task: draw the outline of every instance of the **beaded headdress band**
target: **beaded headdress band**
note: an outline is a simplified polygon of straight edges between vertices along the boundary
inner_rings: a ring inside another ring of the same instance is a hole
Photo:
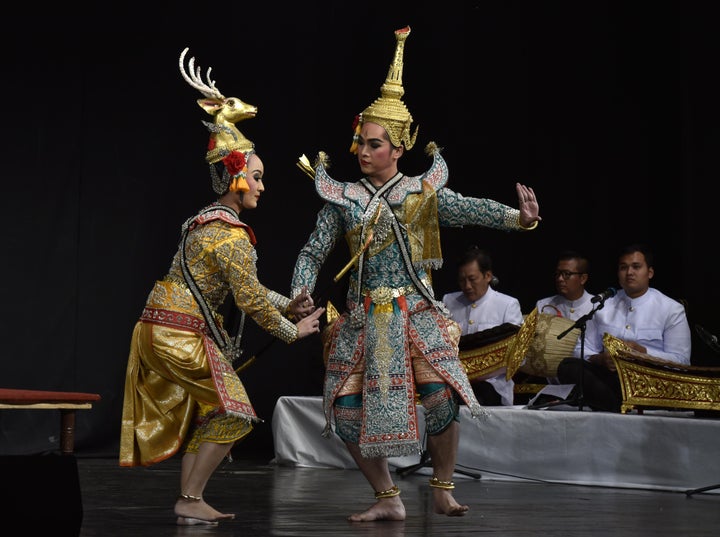
[[[417,137],[418,127],[416,127],[415,132],[411,135],[412,116],[406,106],[401,99],[404,93],[402,82],[404,44],[411,31],[409,26],[395,31],[396,45],[395,53],[385,81],[381,88],[381,96],[356,117],[354,138],[350,149],[351,153],[357,153],[357,142],[361,127],[364,122],[376,123],[385,129],[393,146],[398,147],[402,145],[408,150],[412,148]]]
[[[188,63],[188,71],[185,70],[185,56],[189,49],[185,48],[180,55],[179,64],[181,74],[188,84],[202,93],[206,98],[196,100],[199,106],[214,118],[213,123],[202,121],[211,133],[205,160],[209,163],[214,191],[218,194],[223,194],[228,190],[235,192],[241,191],[245,192],[250,190],[245,178],[247,174],[247,160],[254,150],[254,144],[237,129],[234,123],[257,116],[257,107],[250,105],[235,97],[224,97],[215,85],[215,81],[210,78],[212,68],[207,68],[206,81],[202,80],[200,67],[195,65],[195,58],[191,57]],[[225,165],[221,176],[215,166],[219,161]]]

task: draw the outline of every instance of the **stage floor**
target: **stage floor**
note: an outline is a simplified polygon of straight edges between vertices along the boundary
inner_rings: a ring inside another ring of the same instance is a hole
[[[347,515],[367,509],[374,501],[373,492],[337,438],[321,438],[323,422],[317,398],[280,398],[273,419],[276,452],[273,460],[260,460],[244,455],[242,442],[232,450],[235,460],[224,461],[205,491],[206,500],[221,511],[237,513],[237,520],[224,522],[216,527],[177,527],[172,509],[179,490],[180,457],[148,467],[121,468],[116,457],[70,456],[77,465],[78,496],[47,492],[59,484],[67,488],[67,464],[58,465],[57,475],[40,460],[22,459],[24,465],[3,473],[6,496],[23,506],[22,513],[7,506],[1,513],[8,527],[20,525],[23,532],[64,537],[150,537],[212,535],[216,537],[274,536],[299,537],[438,537],[463,536],[534,537],[538,536],[597,537],[715,537],[720,527],[720,473],[717,454],[719,421],[672,415],[617,415],[572,411],[530,411],[509,408],[491,410],[490,420],[477,422],[464,415],[455,496],[471,508],[465,517],[446,517],[432,512],[428,467],[405,473],[406,466],[419,462],[417,457],[392,459],[394,476],[408,512],[404,522],[348,523]],[[62,508],[73,512],[78,506],[81,513],[80,533],[52,525],[52,515]],[[20,492],[18,483],[26,484]]]
[[[407,511],[405,522],[348,523],[345,516],[371,505],[372,492],[358,470],[294,468],[257,461],[241,460],[242,448],[235,447],[237,460],[225,463],[206,489],[205,498],[218,509],[237,514],[237,519],[209,528],[176,526],[172,510],[179,485],[179,459],[173,459],[148,468],[119,468],[116,459],[77,459],[83,506],[81,537],[175,537],[182,536],[245,537],[283,536],[290,537],[439,537],[464,536],[532,537],[541,536],[576,537],[594,536],[633,537],[715,537],[720,527],[720,495],[700,493],[689,497],[684,493],[530,482],[464,479],[457,481],[456,497],[471,508],[465,517],[446,517],[432,513],[427,476],[414,473],[397,479]],[[33,533],[33,520],[15,520],[13,525],[22,527],[21,532]],[[37,506],[39,518],[43,516],[42,506]],[[711,481],[719,476],[707,476]]]

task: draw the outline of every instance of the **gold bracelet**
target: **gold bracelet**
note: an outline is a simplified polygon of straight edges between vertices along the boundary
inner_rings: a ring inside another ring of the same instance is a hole
[[[375,499],[381,499],[394,497],[399,495],[401,492],[397,485],[393,485],[391,488],[383,491],[375,491]]]
[[[434,477],[430,479],[429,483],[431,487],[438,488],[446,490],[451,490],[455,488],[454,482],[450,481],[443,481],[434,476]]]
[[[533,222],[530,226],[523,226],[518,216],[518,224],[521,230],[526,231],[534,230],[538,226],[538,222],[537,220]]]

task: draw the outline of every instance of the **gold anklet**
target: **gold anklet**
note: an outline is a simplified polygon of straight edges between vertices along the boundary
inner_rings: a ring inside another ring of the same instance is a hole
[[[203,499],[201,496],[195,496],[187,494],[181,493],[179,496],[179,498],[189,501],[197,502]]]
[[[454,482],[450,481],[444,481],[440,480],[436,477],[432,477],[429,481],[430,486],[436,488],[447,490],[451,490],[455,488]]]
[[[375,491],[375,499],[381,499],[394,497],[399,495],[401,492],[397,485],[395,485],[389,489],[382,491]]]

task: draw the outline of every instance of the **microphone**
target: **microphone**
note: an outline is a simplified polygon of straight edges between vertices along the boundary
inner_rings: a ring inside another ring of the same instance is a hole
[[[591,300],[591,303],[597,303],[599,302],[604,303],[605,300],[612,297],[616,295],[617,291],[614,287],[610,287],[599,294],[594,296]]]
[[[717,336],[711,334],[700,325],[696,324],[695,327],[697,333],[701,338],[704,343],[708,345],[711,349],[717,353],[720,353],[720,345]]]

